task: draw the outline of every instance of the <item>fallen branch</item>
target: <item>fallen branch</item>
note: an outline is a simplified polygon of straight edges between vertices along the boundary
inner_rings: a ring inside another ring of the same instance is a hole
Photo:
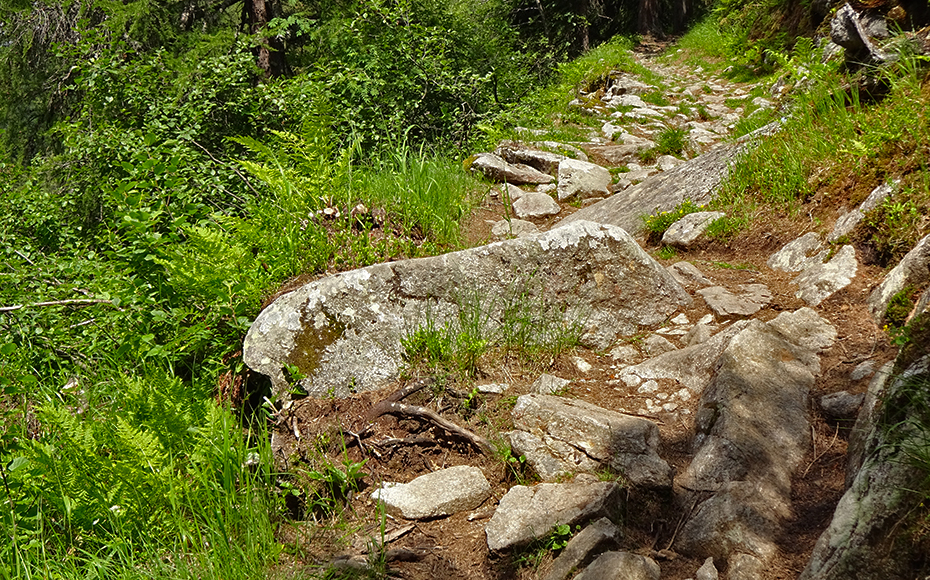
[[[8,312],[26,308],[35,308],[60,305],[73,306],[95,304],[100,304],[104,303],[113,305],[112,301],[107,299],[67,299],[69,300],[64,300],[41,302],[25,305],[24,304],[0,307],[0,312]]]
[[[412,417],[427,421],[454,435],[466,440],[483,453],[487,455],[493,455],[493,450],[489,442],[480,436],[445,419],[429,409],[423,407],[384,400],[373,407],[368,419],[373,420],[382,415],[389,414],[404,417]]]
[[[384,399],[384,401],[394,402],[398,402],[432,384],[436,381],[432,378],[427,378],[416,382],[401,389]]]

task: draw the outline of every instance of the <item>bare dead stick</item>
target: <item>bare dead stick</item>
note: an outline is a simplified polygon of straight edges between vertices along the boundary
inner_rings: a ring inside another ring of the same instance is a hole
[[[426,387],[431,385],[435,382],[433,378],[426,378],[405,387],[397,391],[383,400],[393,402],[397,402],[421,390]]]
[[[489,443],[482,437],[445,419],[427,408],[384,400],[373,407],[370,416],[371,421],[384,414],[391,414],[397,416],[413,417],[425,420],[441,428],[454,435],[466,440],[483,453],[489,455],[493,455],[493,450]]]
[[[0,312],[6,312],[18,310],[24,308],[31,308],[61,305],[78,305],[99,304],[103,303],[112,304],[112,300],[102,299],[71,299],[67,300],[60,300],[56,301],[40,302],[26,305],[22,304],[17,305],[0,307]]]

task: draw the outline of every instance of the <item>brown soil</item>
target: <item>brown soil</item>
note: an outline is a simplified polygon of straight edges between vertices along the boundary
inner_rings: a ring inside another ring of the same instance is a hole
[[[505,557],[489,556],[483,529],[500,497],[524,477],[499,457],[485,456],[463,441],[418,420],[382,416],[375,420],[361,439],[353,436],[367,427],[366,415],[374,404],[415,379],[340,401],[300,400],[278,419],[277,441],[298,449],[286,459],[296,485],[311,483],[306,474],[328,460],[340,466],[343,461],[365,462],[361,488],[350,496],[339,516],[316,511],[306,499],[288,504],[296,518],[281,527],[279,540],[289,547],[281,570],[321,571],[340,554],[361,554],[383,534],[411,526],[389,546],[411,548],[422,556],[418,561],[389,563],[397,577],[413,579],[528,579],[544,577],[553,557],[547,551],[534,563],[528,551]],[[846,444],[850,425],[826,422],[817,408],[821,396],[842,390],[864,392],[869,379],[851,383],[849,373],[857,363],[870,359],[880,366],[896,354],[867,312],[864,300],[883,274],[876,266],[861,266],[853,283],[814,309],[838,329],[837,341],[821,357],[821,373],[811,394],[814,446],[793,482],[794,519],[786,523],[780,543],[781,553],[766,575],[767,580],[795,579],[806,564],[816,540],[829,523],[836,504],[844,490]],[[524,361],[493,353],[480,360],[478,376],[464,379],[451,376],[404,401],[428,407],[453,422],[492,440],[511,427],[510,410],[517,396],[528,392],[541,371],[573,380],[566,394],[606,408],[636,412],[644,396],[616,381],[618,366],[604,353],[578,349],[551,359]],[[795,217],[763,212],[750,227],[728,243],[708,242],[661,262],[667,265],[686,259],[721,286],[764,282],[771,290],[775,299],[754,318],[769,320],[782,311],[794,310],[806,305],[795,296],[794,274],[775,273],[765,265],[769,256],[786,243],[815,228],[807,213],[832,221],[840,204],[836,197],[816,196]],[[429,521],[412,523],[381,514],[369,494],[383,481],[405,482],[430,471],[461,464],[480,466],[492,485],[492,497],[475,511]],[[672,553],[674,535],[684,515],[670,495],[628,488],[622,549],[654,557],[660,562],[663,580],[691,579],[702,562]],[[659,425],[663,442],[660,454],[680,473],[689,459],[695,397],[690,415],[647,416]],[[498,200],[488,199],[463,227],[466,245],[479,245],[491,241],[491,224],[507,214]],[[466,406],[474,383],[506,382],[511,385],[505,396],[481,394]],[[685,314],[693,321],[710,312],[698,296]],[[871,184],[849,183],[849,197],[861,198]],[[581,357],[594,368],[586,373],[579,372],[571,357]],[[558,220],[536,222],[545,231]],[[567,205],[559,220],[576,209]],[[646,248],[655,255],[659,248]]]

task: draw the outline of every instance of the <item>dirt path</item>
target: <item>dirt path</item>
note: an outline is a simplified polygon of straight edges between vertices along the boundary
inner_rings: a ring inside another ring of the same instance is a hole
[[[282,570],[315,570],[336,555],[365,552],[366,543],[395,531],[404,531],[390,546],[416,550],[419,561],[390,563],[400,578],[491,579],[544,577],[552,560],[551,550],[496,559],[488,553],[483,529],[497,502],[512,484],[526,482],[518,462],[480,455],[466,445],[431,431],[429,440],[415,441],[425,432],[420,422],[383,416],[374,425],[376,439],[384,444],[363,449],[349,441],[326,441],[326,437],[387,395],[387,390],[340,401],[299,400],[282,421],[281,438],[299,428],[304,442],[301,453],[310,465],[328,453],[332,461],[367,462],[363,488],[349,499],[350,508],[340,518],[317,513],[318,521],[282,527],[281,542],[294,547]],[[696,398],[681,398],[681,385],[670,379],[658,379],[658,389],[647,393],[621,380],[625,362],[608,353],[578,349],[554,357],[525,362],[492,355],[480,361],[478,377],[467,381],[448,375],[440,386],[420,392],[412,399],[497,442],[512,425],[509,412],[518,395],[528,393],[541,371],[572,380],[565,394],[613,410],[649,417],[659,425],[663,441],[662,456],[679,472],[688,464]],[[768,575],[769,580],[797,578],[817,538],[825,528],[844,489],[846,439],[850,425],[826,421],[817,407],[820,396],[842,390],[858,393],[867,389],[868,377],[853,381],[849,372],[862,361],[873,360],[875,368],[894,357],[894,351],[869,316],[863,301],[882,274],[877,268],[861,266],[852,284],[820,304],[815,310],[837,328],[837,341],[821,356],[821,373],[811,394],[814,446],[793,484],[794,518],[786,524],[779,555]],[[578,104],[603,122],[600,129],[592,127],[588,142],[576,143],[594,161],[639,179],[660,170],[661,160],[643,164],[636,144],[655,140],[670,128],[685,129],[688,142],[680,158],[692,158],[730,136],[745,116],[774,105],[761,88],[733,83],[702,70],[693,70],[646,52],[637,52],[634,58],[662,79],[660,90],[645,89],[640,97],[648,106],[623,105],[618,109],[600,105],[610,88],[597,87]],[[665,266],[686,259],[719,286],[764,283],[773,293],[773,301],[754,317],[764,321],[806,305],[795,296],[794,274],[774,272],[765,265],[769,255],[811,227],[797,219],[763,211],[751,227],[727,244],[704,242],[668,259],[659,258],[658,247],[646,247]],[[408,481],[431,470],[465,464],[480,466],[492,484],[493,497],[477,510],[431,521],[411,523],[381,515],[369,493],[382,481]],[[669,496],[630,489],[622,549],[658,559],[664,580],[691,579],[702,562],[673,553],[673,540],[683,515]],[[466,232],[471,246],[491,240],[491,224],[508,215],[498,200],[492,197],[476,212]],[[712,312],[698,296],[684,313],[690,326]],[[503,382],[510,386],[504,395],[475,395],[474,385]],[[682,335],[671,323],[652,330],[680,348]],[[535,222],[543,230],[578,208],[565,203],[558,218]],[[309,503],[293,502],[294,514],[307,519],[314,517]],[[646,357],[639,335],[628,342],[640,360]],[[614,196],[630,183],[616,183]],[[719,320],[716,330],[729,324]]]

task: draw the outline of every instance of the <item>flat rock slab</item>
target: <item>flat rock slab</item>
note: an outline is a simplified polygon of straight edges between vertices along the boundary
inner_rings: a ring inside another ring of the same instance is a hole
[[[495,153],[509,163],[527,165],[547,174],[551,174],[558,171],[559,163],[569,157],[547,151],[531,148],[524,144],[512,141],[504,141],[498,145]]]
[[[771,291],[763,284],[738,285],[738,295],[721,286],[704,288],[697,291],[704,299],[708,306],[718,318],[747,317],[756,313],[768,304],[772,298]]]
[[[530,487],[519,485],[512,487],[503,497],[494,515],[485,527],[488,547],[491,551],[500,551],[527,545],[535,539],[544,537],[561,524],[572,526],[605,517],[615,521],[622,509],[624,495],[620,486],[614,482],[570,483],[565,484],[545,483]]]
[[[659,565],[653,560],[647,557],[627,552],[613,552],[606,552],[600,556],[581,573],[575,577],[575,580],[659,580],[661,571]]]
[[[712,495],[699,503],[682,527],[676,543],[678,551],[702,557],[711,556],[723,562],[735,553],[748,553],[767,563],[776,553],[781,524],[791,513],[791,479],[812,445],[808,416],[809,391],[819,370],[819,360],[813,352],[791,341],[774,327],[753,319],[727,346],[717,363],[715,377],[702,394],[695,420],[694,456],[688,467],[676,480],[676,484],[694,494],[695,501]]]
[[[769,258],[767,265],[774,270],[786,272],[800,272],[814,263],[822,263],[827,251],[823,249],[823,245],[817,232],[809,232],[784,246]]]
[[[694,287],[699,288],[713,286],[713,281],[706,277],[699,269],[689,262],[681,261],[666,267],[679,283],[686,287]]]
[[[429,322],[437,328],[457,322],[460,307],[480,308],[486,321],[488,337],[500,330],[506,308],[531,307],[537,332],[546,332],[546,322],[554,329],[561,329],[563,324],[582,324],[582,342],[606,350],[620,336],[631,335],[643,327],[658,324],[692,301],[684,289],[624,231],[618,228],[583,222],[536,235],[434,257],[380,264],[314,281],[278,298],[259,315],[247,333],[243,348],[243,359],[250,368],[271,378],[273,393],[285,400],[295,385],[285,372],[285,365],[295,365],[303,376],[298,385],[311,395],[344,397],[354,392],[379,388],[397,377],[404,363],[401,340]]]
[[[532,184],[549,183],[556,180],[552,176],[541,172],[534,168],[527,165],[509,163],[499,156],[489,153],[482,153],[475,156],[468,165],[467,169],[481,173],[490,180],[498,182],[505,182],[515,184]]]
[[[827,238],[827,241],[832,243],[852,232],[867,212],[875,208],[889,195],[893,192],[898,182],[886,183],[880,185],[873,190],[865,201],[857,208],[842,215],[835,224],[833,229]]]
[[[796,296],[802,299],[811,306],[816,306],[851,283],[857,272],[858,264],[853,246],[847,245],[841,248],[832,259],[824,263],[815,263],[805,268],[795,280],[799,287]]]
[[[535,393],[549,395],[559,392],[566,388],[571,382],[570,380],[547,374],[542,374],[533,384],[531,388]]]
[[[649,420],[608,410],[580,400],[544,395],[529,394],[519,397],[512,413],[515,429],[510,438],[516,454],[526,456],[528,462],[544,480],[575,472],[592,473],[606,466],[621,473],[635,485],[654,487],[668,487],[671,483],[671,468],[657,453],[660,440],[658,426]]]
[[[681,247],[687,247],[697,240],[715,220],[725,217],[724,212],[696,212],[687,215],[670,226],[662,238],[662,242],[666,244]]]
[[[479,468],[470,466],[456,466],[423,475],[406,484],[387,484],[372,494],[372,498],[383,503],[387,512],[393,515],[413,520],[429,519],[451,515],[462,511],[473,510],[490,497],[491,491],[489,483]]]
[[[706,204],[712,200],[721,182],[728,174],[730,165],[744,148],[745,144],[723,144],[668,171],[657,174],[636,185],[625,190],[622,196],[616,195],[572,214],[559,223],[568,224],[580,219],[616,225],[634,234],[640,233],[643,228],[641,216],[653,214],[658,211],[670,211],[679,205],[683,200],[688,199],[697,204]]]

